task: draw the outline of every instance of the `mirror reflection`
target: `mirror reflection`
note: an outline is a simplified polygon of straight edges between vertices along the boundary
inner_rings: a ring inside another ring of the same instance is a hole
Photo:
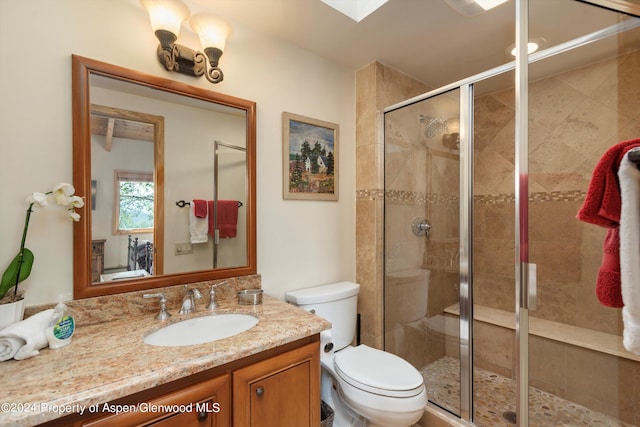
[[[84,218],[87,223],[75,230],[74,250],[83,265],[75,275],[76,297],[92,296],[201,280],[207,280],[255,273],[255,183],[255,103],[74,56],[74,61],[85,72],[88,84],[83,99],[74,102],[74,184],[90,197],[91,213]],[[82,105],[89,110],[88,123],[83,123]],[[74,77],[74,90],[81,91],[80,80]],[[89,129],[83,138],[80,127]],[[105,74],[103,66],[112,71]]]

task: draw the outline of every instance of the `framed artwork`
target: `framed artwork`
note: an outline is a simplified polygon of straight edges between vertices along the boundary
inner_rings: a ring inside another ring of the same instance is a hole
[[[339,124],[332,123],[298,115],[291,113],[283,112],[283,198],[299,200],[319,200],[338,201],[338,173]]]

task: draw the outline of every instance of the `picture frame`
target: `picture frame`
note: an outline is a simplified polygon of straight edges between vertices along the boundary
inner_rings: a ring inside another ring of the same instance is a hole
[[[283,199],[296,200],[312,200],[335,201],[339,200],[339,128],[338,124],[299,115],[283,111],[282,119],[283,131]]]

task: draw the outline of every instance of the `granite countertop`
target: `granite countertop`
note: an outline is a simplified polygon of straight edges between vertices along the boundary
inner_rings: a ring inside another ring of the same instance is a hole
[[[171,322],[209,314],[202,304],[192,315],[180,316],[173,310],[171,320],[162,322],[147,314],[88,326],[79,325],[70,345],[56,350],[42,349],[40,355],[23,361],[12,360],[0,363],[0,386],[3,396],[0,400],[0,425],[31,426],[76,412],[93,404],[99,404],[126,396],[316,334],[330,327],[329,322],[294,306],[265,295],[263,304],[254,306],[238,305],[236,298],[219,301],[218,313],[232,312],[253,314],[259,318],[257,325],[238,335],[209,343],[180,347],[159,347],[145,344],[142,340],[146,334]]]

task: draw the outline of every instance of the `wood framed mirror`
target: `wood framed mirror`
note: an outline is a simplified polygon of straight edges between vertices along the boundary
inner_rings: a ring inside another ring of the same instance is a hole
[[[73,179],[77,194],[85,197],[86,203],[79,222],[74,224],[74,298],[83,298],[255,274],[257,270],[255,184],[256,104],[250,101],[79,56],[72,55]]]

